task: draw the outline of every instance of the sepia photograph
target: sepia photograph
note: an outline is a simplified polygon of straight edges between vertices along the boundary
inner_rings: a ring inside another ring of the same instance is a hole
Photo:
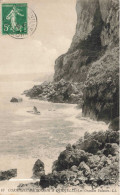
[[[119,0],[12,0],[0,0],[0,195],[47,195],[51,194],[74,195],[92,195],[96,194],[105,195],[119,195],[119,88]]]

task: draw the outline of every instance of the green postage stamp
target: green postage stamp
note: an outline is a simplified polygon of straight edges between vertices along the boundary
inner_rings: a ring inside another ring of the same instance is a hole
[[[26,31],[28,31],[27,26],[27,3],[22,3],[18,4],[18,3],[16,4],[2,4],[2,33],[3,35],[10,34],[10,35],[15,34],[13,35],[18,34],[25,34],[29,33]]]

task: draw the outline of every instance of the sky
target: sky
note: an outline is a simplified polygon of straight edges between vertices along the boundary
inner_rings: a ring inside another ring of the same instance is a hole
[[[4,35],[0,34],[0,54],[1,52],[0,61],[0,74],[21,74],[26,74],[44,72],[54,72],[54,66],[56,58],[58,57],[67,51],[71,43],[74,33],[75,35],[76,24],[77,18],[75,8],[76,4],[76,0],[23,0],[19,0],[22,3],[27,2],[29,7],[35,12],[37,16],[38,22],[37,28],[33,35],[25,39],[18,40],[13,38],[8,35]],[[1,3],[9,3],[7,2],[13,3],[13,0],[1,0]],[[18,0],[14,0],[14,3],[18,1]]]

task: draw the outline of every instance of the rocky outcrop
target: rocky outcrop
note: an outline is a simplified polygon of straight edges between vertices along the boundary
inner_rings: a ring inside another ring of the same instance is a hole
[[[83,107],[83,115],[91,117],[93,119],[108,121],[112,120],[118,116],[119,108],[118,102],[119,90],[119,77],[118,75],[119,71],[119,67],[118,63],[119,59],[119,52],[118,48],[119,40],[119,0],[105,0],[107,1],[99,0],[77,0],[76,11],[77,9],[77,21],[76,32],[73,38],[70,48],[66,54],[64,54],[57,59],[55,63],[55,69],[54,80],[58,81],[62,78],[66,80],[77,82],[85,82],[85,87],[83,93],[84,94],[83,99],[84,104]]]
[[[112,120],[117,117],[119,116],[119,66],[118,68],[119,54],[118,49],[117,47],[109,51],[107,51],[105,55],[98,61],[94,63],[93,64],[89,71],[85,84],[83,94],[84,92],[83,99],[84,102],[83,107],[83,115],[85,116],[89,116],[93,119],[108,121]]]
[[[77,0],[76,11],[77,9],[77,21],[76,32],[73,38],[72,44],[71,44],[70,48],[66,54],[64,54],[57,59],[55,63],[55,68],[54,81],[58,81],[62,78],[66,80],[71,80],[77,82],[85,81],[87,76],[88,71],[94,61],[101,58],[104,55],[105,51],[116,46],[118,46],[119,38],[118,33],[119,35],[119,22],[118,24],[119,18],[118,10],[119,6],[119,1],[117,0],[106,0],[104,3],[103,0]]]
[[[99,2],[101,13],[102,19],[104,23],[100,36],[102,48],[107,46],[107,49],[105,53],[100,59],[93,63],[89,70],[85,84],[84,90],[83,93],[84,94],[83,99],[84,104],[83,105],[83,115],[91,117],[93,119],[108,121],[114,120],[115,118],[119,116],[119,63],[119,51],[118,46],[119,40],[118,42],[119,37],[118,32],[118,20],[119,22],[118,15],[118,1],[116,0],[107,0],[104,2],[101,0],[99,0]],[[118,122],[117,125],[117,129],[119,128]],[[113,127],[112,124],[111,127]]]
[[[118,100],[119,92],[119,77],[118,75],[119,71],[119,67],[118,63],[119,59],[119,52],[118,48],[119,40],[119,0],[105,0],[105,2],[102,0],[77,0],[76,10],[77,12],[77,19],[76,32],[74,36],[70,47],[67,53],[62,55],[57,59],[55,63],[55,67],[54,82],[52,82],[32,87],[34,88],[25,92],[28,97],[51,101],[57,103],[77,103],[81,105],[83,109],[83,115],[91,118],[97,120],[103,120],[107,122],[112,120],[118,116],[119,110]],[[82,93],[83,94],[83,101],[82,98]]]
[[[51,186],[57,187],[59,184],[69,186],[79,186],[83,187],[87,185],[91,186],[92,187],[97,187],[103,185],[107,185],[116,184],[118,181],[119,175],[118,171],[119,163],[119,133],[120,132],[116,131],[106,130],[108,131],[95,132],[91,134],[90,134],[86,132],[84,136],[85,137],[80,138],[78,142],[72,145],[68,144],[65,151],[61,152],[60,154],[57,161],[54,162],[52,169],[52,173],[47,175],[43,175],[40,180],[40,186],[43,188],[47,188]]]
[[[10,169],[12,170],[4,171],[0,171],[0,181],[7,180],[11,180],[9,179],[13,178],[17,176],[17,169]]]
[[[82,105],[82,98],[83,94],[82,92],[83,84],[81,83],[77,83],[67,82],[63,79],[62,79],[58,82],[45,82],[40,85],[35,86],[31,89],[27,91],[24,92],[25,95],[31,98],[33,98],[41,100],[45,100],[50,101],[56,103],[70,103],[74,104],[79,103],[79,105]]]
[[[20,184],[18,188],[27,188],[31,187],[43,189],[45,188],[52,189],[65,188],[72,187],[83,188],[87,187],[96,188],[114,185],[114,187],[118,185],[119,173],[119,135],[119,131],[106,130],[108,131],[103,131],[90,133],[86,132],[83,137],[80,138],[74,145],[68,144],[63,152],[61,152],[57,160],[53,163],[52,172],[46,175],[39,173],[44,170],[44,164],[40,160],[36,161],[34,166],[33,171],[38,178],[40,178],[40,182],[35,183],[31,184]],[[93,143],[99,143],[95,147]]]
[[[22,98],[12,97],[13,98],[9,101],[13,103],[18,103],[23,101]]]
[[[33,174],[32,178],[36,179],[40,179],[41,176],[45,175],[44,164],[39,158],[35,163],[33,167]]]

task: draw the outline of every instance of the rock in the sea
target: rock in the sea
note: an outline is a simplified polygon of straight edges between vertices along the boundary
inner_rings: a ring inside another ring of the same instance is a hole
[[[9,101],[13,103],[18,103],[23,101],[22,98],[11,97],[13,98]]]
[[[35,163],[33,169],[33,174],[32,178],[39,179],[40,179],[41,176],[45,175],[44,164],[39,158]]]
[[[0,171],[0,181],[5,180],[11,180],[9,179],[13,178],[17,176],[17,169],[11,169],[7,171]]]

